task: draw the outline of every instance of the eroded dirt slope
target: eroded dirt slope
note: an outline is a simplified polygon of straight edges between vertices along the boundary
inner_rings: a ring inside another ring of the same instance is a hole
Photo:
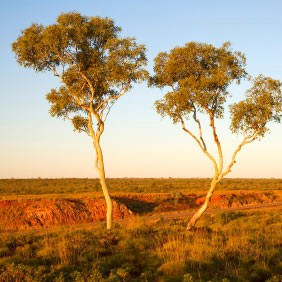
[[[144,193],[134,194],[128,194],[120,196],[116,196],[116,199],[128,206],[132,211],[137,213],[158,212],[179,211],[196,209],[205,202],[205,194],[200,193],[196,194],[192,193],[186,194],[178,193],[142,194]],[[266,192],[254,192],[237,191],[235,192],[220,193],[216,192],[211,199],[211,208],[231,208],[266,203],[270,203],[282,200],[282,193]]]
[[[34,198],[20,199],[0,200],[0,231],[9,230],[21,230],[61,225],[70,225],[95,222],[104,221],[106,217],[106,202],[99,196],[88,198],[71,198],[75,195],[69,195],[64,198],[44,198],[38,199]],[[173,211],[191,211],[197,209],[204,201],[205,195],[201,193],[197,194],[183,194],[179,192],[173,193],[141,193],[113,194],[113,216],[114,220],[126,218],[134,214],[156,214]],[[281,193],[267,192],[251,192],[239,191],[232,193],[216,193],[212,198],[210,208],[233,208],[266,203],[270,203],[282,200]]]
[[[59,225],[71,225],[81,223],[88,223],[106,220],[106,202],[102,199],[28,199],[26,200],[4,200],[0,201],[0,230],[21,230]],[[132,215],[132,212],[124,205],[113,200],[113,218],[116,219],[124,218]]]

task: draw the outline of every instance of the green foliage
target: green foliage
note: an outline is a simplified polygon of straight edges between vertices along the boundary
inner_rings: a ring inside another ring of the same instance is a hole
[[[84,179],[75,178],[57,179],[43,179],[35,178],[33,179],[0,179],[0,194],[2,197],[10,195],[21,195],[62,194],[74,194],[100,191],[99,179],[84,178]],[[196,191],[203,192],[208,188],[211,180],[208,178],[178,178],[172,179],[158,178],[108,178],[107,183],[111,191],[116,192],[151,193],[163,193],[161,192],[171,193],[174,198],[180,192],[193,193]],[[266,190],[270,191],[277,190],[282,190],[282,179],[251,179],[230,178],[224,179],[218,184],[218,191],[256,190],[261,191]],[[158,202],[159,195],[156,195],[154,202]]]
[[[282,280],[282,275],[275,275],[273,276],[269,279],[265,282],[281,282]]]
[[[282,83],[278,80],[276,80],[260,75],[253,80],[253,85],[247,92],[247,96],[245,100],[230,106],[231,116],[231,128],[232,132],[238,133],[242,133],[245,135],[250,135],[257,131],[259,132],[259,136],[262,136],[269,130],[267,126],[270,121],[280,122],[281,118],[282,110],[282,94],[281,89]]]
[[[147,71],[143,68],[146,64],[145,45],[137,44],[134,38],[119,38],[120,27],[117,27],[111,19],[98,17],[87,17],[75,12],[70,12],[59,15],[56,23],[45,27],[38,24],[34,24],[22,31],[21,35],[12,45],[12,49],[15,53],[18,63],[24,67],[31,68],[38,72],[45,71],[52,71],[55,76],[59,77],[63,85],[58,89],[53,89],[45,96],[51,105],[50,114],[53,116],[71,119],[75,130],[91,134],[92,115],[97,119],[98,125],[97,131],[101,130],[101,125],[106,120],[107,114],[115,101],[132,87],[132,83],[143,81],[147,76]]]
[[[183,282],[194,282],[194,280],[191,274],[187,273],[183,276]]]
[[[150,85],[162,88],[168,86],[173,90],[168,92],[163,99],[155,102],[157,112],[163,116],[166,115],[170,117],[174,123],[181,122],[183,118],[188,118],[191,113],[195,115],[196,111],[210,113],[216,117],[223,117],[223,105],[229,93],[227,90],[228,86],[234,81],[240,82],[240,80],[246,76],[244,55],[239,52],[233,52],[230,48],[230,43],[226,42],[219,48],[203,43],[191,42],[182,47],[177,47],[171,50],[170,53],[162,52],[155,58],[154,75],[150,80]]]
[[[213,126],[214,118],[222,118],[224,113],[224,104],[229,95],[228,86],[234,81],[240,82],[247,74],[245,70],[246,61],[244,55],[239,52],[233,52],[230,48],[230,43],[228,42],[217,48],[211,45],[201,43],[191,42],[182,47],[177,47],[171,50],[170,53],[162,52],[155,58],[155,64],[154,69],[155,75],[150,78],[150,85],[161,88],[168,87],[172,90],[166,93],[164,98],[155,102],[156,110],[162,117],[167,116],[171,118],[174,123],[181,122],[184,128],[184,118],[189,119],[191,115],[198,124],[201,132],[200,120],[197,117],[197,112],[206,113],[210,118],[212,128]],[[278,80],[260,75],[257,78],[251,79],[253,83],[252,87],[248,90],[246,99],[230,106],[231,120],[231,124],[230,128],[233,133],[241,133],[248,138],[244,141],[250,142],[260,136],[262,137],[269,129],[267,126],[270,121],[280,122],[282,110],[282,94],[281,89],[282,83]],[[200,131],[200,138],[204,149],[206,150],[206,146],[202,138],[202,134]]]
[[[174,203],[177,204],[178,204],[180,200],[184,198],[184,195],[179,191],[174,191],[171,193],[171,197],[174,199]]]

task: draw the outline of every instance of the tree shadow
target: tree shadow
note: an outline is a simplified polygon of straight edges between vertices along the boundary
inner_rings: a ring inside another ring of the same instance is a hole
[[[148,202],[143,200],[132,199],[124,197],[118,197],[114,196],[113,199],[123,204],[128,208],[134,213],[141,214],[149,213],[153,211],[158,204],[154,202]]]
[[[175,196],[175,194],[170,195],[166,198],[161,199],[157,196],[153,201],[149,201],[141,197],[137,199],[135,198],[131,198],[120,196],[114,196],[113,199],[127,206],[132,212],[139,214],[144,214],[154,212],[182,211],[187,210],[194,209],[198,207],[197,200],[204,195],[189,194],[191,195],[184,195],[180,193],[180,195]]]

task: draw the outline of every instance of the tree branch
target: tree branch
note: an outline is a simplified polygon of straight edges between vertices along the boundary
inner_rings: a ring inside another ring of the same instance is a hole
[[[223,155],[220,142],[219,141],[214,122],[214,118],[213,114],[209,111],[210,119],[210,125],[212,128],[214,139],[215,142],[217,146],[219,157],[219,173],[221,173],[223,168]]]
[[[97,112],[103,105],[111,100],[115,99],[115,100],[119,98],[125,94],[129,87],[130,83],[129,80],[126,85],[122,90],[121,88],[120,94],[116,96],[112,96],[108,98],[104,101],[101,103],[100,104],[96,109]]]
[[[71,96],[75,99],[79,106],[83,108],[83,109],[87,111],[88,110],[87,107],[84,106],[76,95],[74,95],[67,84],[64,80],[62,76],[57,72],[56,68],[51,65],[47,63],[47,64],[52,71],[53,71],[54,75],[60,78],[62,82],[65,86],[69,92]]]
[[[108,110],[103,121],[105,122],[107,119],[109,113],[113,105],[112,103],[109,107],[108,105]]]
[[[236,162],[235,157],[236,159],[237,154],[242,148],[245,145],[249,143],[253,142],[259,133],[261,131],[257,130],[259,131],[256,131],[250,136],[245,137],[233,154],[231,161],[227,168],[225,172],[223,172],[217,180],[216,183],[217,183],[225,176],[232,171],[231,170],[231,169]]]
[[[67,56],[74,62],[74,64],[77,68],[80,75],[85,79],[88,84],[92,94],[92,98],[94,95],[95,91],[93,87],[93,86],[90,81],[87,77],[87,76],[83,74],[79,65],[73,56],[74,55],[72,55],[66,51]]]
[[[193,103],[194,112],[193,117],[195,121],[198,125],[199,131],[200,139],[205,150],[207,150],[207,148],[204,140],[202,136],[202,131],[201,124],[199,120],[198,118],[197,120],[196,110],[196,108]]]
[[[218,173],[218,168],[217,164],[215,160],[207,151],[201,143],[200,141],[193,133],[186,129],[184,122],[181,116],[180,118],[182,125],[182,129],[187,133],[197,142],[201,149],[204,153],[212,162],[214,166],[215,172],[217,175]]]

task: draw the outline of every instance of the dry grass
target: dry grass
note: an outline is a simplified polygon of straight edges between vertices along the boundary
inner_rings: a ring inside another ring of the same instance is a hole
[[[0,257],[0,268],[11,262],[25,265],[24,271],[30,271],[32,277],[36,277],[36,273],[31,270],[40,265],[44,271],[57,277],[69,277],[59,281],[76,281],[66,275],[75,271],[86,277],[90,276],[93,271],[105,279],[96,281],[147,281],[145,280],[135,280],[139,277],[150,277],[148,281],[183,281],[184,274],[188,273],[192,275],[186,275],[187,281],[222,281],[223,278],[227,278],[231,281],[265,281],[272,276],[281,274],[282,242],[281,232],[282,224],[282,208],[276,208],[272,210],[220,213],[212,215],[206,215],[200,220],[198,229],[195,233],[185,231],[186,220],[182,219],[167,220],[163,219],[155,222],[146,222],[143,217],[132,218],[127,222],[116,223],[114,229],[111,233],[105,232],[104,224],[62,227],[35,233],[7,233],[1,235]],[[8,271],[19,271],[19,269],[12,268]],[[44,281],[38,278],[29,281]],[[117,280],[109,280],[113,276]],[[76,280],[80,281],[94,281],[92,280]],[[95,271],[91,267],[95,265]]]

